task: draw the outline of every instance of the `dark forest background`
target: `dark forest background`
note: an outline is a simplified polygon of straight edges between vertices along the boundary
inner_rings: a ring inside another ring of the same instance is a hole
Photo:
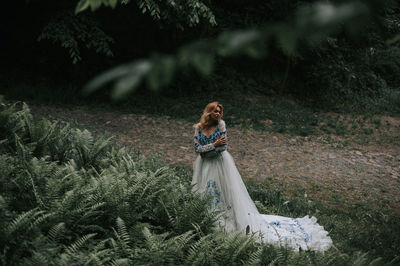
[[[80,1],[94,4],[76,13],[77,1],[27,1],[9,1],[3,5],[1,19],[1,92],[12,98],[48,99],[67,102],[81,100],[81,90],[86,83],[103,71],[138,59],[177,54],[186,45],[200,41],[211,42],[226,31],[242,29],[249,31],[255,28],[264,40],[252,48],[256,53],[249,57],[246,46],[224,56],[219,52],[212,52],[213,69],[207,69],[208,58],[202,53],[194,64],[203,65],[198,72],[195,67],[179,69],[170,83],[157,90],[157,95],[174,97],[224,94],[228,92],[235,94],[254,92],[270,96],[284,96],[316,108],[338,111],[342,110],[384,112],[399,112],[400,98],[399,94],[400,44],[398,37],[400,30],[400,17],[398,4],[394,1],[366,1],[363,5],[369,8],[365,13],[349,9],[355,14],[348,19],[341,21],[340,17],[328,26],[323,25],[319,28],[308,21],[301,27],[301,8],[312,6],[317,1],[176,1],[180,9],[172,6],[170,1],[121,1],[113,8],[101,5],[101,1]],[[105,86],[85,100],[109,101],[110,86]],[[136,88],[136,95],[154,94],[149,88],[149,83],[142,82]],[[323,2],[339,7],[354,2],[344,1]],[[314,45],[310,39],[316,29],[321,31]],[[275,27],[273,32],[267,28],[271,25]],[[192,8],[201,2],[201,8]],[[93,13],[89,7],[97,8]]]

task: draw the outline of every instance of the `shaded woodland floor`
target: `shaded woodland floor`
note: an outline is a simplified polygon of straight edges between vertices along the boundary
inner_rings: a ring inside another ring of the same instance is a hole
[[[395,136],[400,136],[400,118],[381,116],[382,123],[390,121],[392,127],[384,132],[369,135],[369,138],[378,141],[365,141],[365,134],[362,138],[356,135],[346,136],[336,136],[321,134],[304,137],[255,130],[243,124],[239,126],[227,127],[229,139],[229,149],[243,178],[271,184],[277,186],[289,196],[303,196],[308,198],[310,203],[315,199],[330,205],[348,209],[361,204],[380,209],[383,213],[400,215],[400,144]],[[34,119],[44,118],[62,120],[80,128],[86,128],[97,135],[112,136],[120,143],[128,146],[146,155],[158,154],[161,160],[170,165],[180,165],[190,168],[196,157],[192,146],[193,124],[185,120],[164,116],[142,115],[101,110],[93,110],[87,107],[61,107],[29,103]]]

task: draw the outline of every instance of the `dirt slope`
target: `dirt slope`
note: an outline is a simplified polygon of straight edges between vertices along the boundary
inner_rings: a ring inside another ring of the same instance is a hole
[[[362,145],[357,145],[353,143],[343,146],[340,141],[336,143],[326,136],[315,137],[296,137],[279,134],[258,131],[247,128],[230,127],[227,125],[229,140],[229,151],[232,155],[243,178],[251,178],[259,180],[266,180],[275,185],[283,185],[287,194],[294,194],[305,193],[310,200],[315,199],[340,207],[350,207],[356,203],[367,204],[400,214],[400,143],[382,146],[372,144]],[[92,111],[85,107],[67,108],[39,105],[29,103],[33,114],[35,118],[46,117],[52,119],[56,118],[67,121],[82,128],[86,128],[98,134],[113,136],[122,143],[130,145],[146,154],[154,153],[161,154],[165,163],[172,165],[183,165],[190,168],[196,156],[193,150],[192,143],[193,129],[192,124],[182,120],[178,120],[165,116],[151,116],[132,114],[124,114],[108,111]],[[395,123],[399,123],[398,119],[390,118]]]

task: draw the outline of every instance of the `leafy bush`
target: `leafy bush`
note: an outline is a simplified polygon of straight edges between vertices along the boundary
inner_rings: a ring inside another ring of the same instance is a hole
[[[400,88],[400,82],[398,78],[398,74],[400,71],[400,47],[394,46],[390,46],[386,49],[379,49],[375,51],[373,50],[370,52],[374,52],[373,62],[374,68],[379,75],[381,75],[386,81],[390,83],[393,87]]]
[[[385,79],[375,73],[373,64],[374,56],[371,51],[364,49],[353,49],[353,54],[347,53],[352,47],[347,43],[331,37],[324,45],[312,52],[317,55],[317,60],[313,62],[306,60],[309,69],[306,73],[306,87],[304,96],[317,99],[321,106],[326,105],[330,108],[334,107],[338,110],[342,109],[344,105],[355,104],[361,99],[377,99],[381,100],[384,93],[389,87]],[[371,106],[359,106],[361,110],[368,110]]]
[[[83,46],[89,50],[93,49],[96,53],[105,55],[109,57],[114,56],[110,46],[114,42],[112,38],[105,33],[100,27],[99,23],[92,18],[84,15],[76,16],[71,12],[60,12],[44,27],[37,39],[38,41],[49,40],[60,45],[63,48],[67,49],[73,64],[75,64],[82,60],[80,48]]]

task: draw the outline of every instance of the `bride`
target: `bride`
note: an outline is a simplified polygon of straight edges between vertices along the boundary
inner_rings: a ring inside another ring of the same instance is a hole
[[[292,218],[272,215],[260,214],[250,197],[231,156],[227,151],[227,133],[225,123],[221,118],[223,114],[223,106],[217,102],[211,102],[205,108],[199,123],[195,125],[194,142],[194,149],[199,155],[194,163],[194,173],[192,182],[193,190],[210,196],[209,209],[216,209],[223,212],[219,219],[219,224],[228,232],[251,232],[260,234],[259,242],[288,246],[294,249],[325,251],[331,247],[332,241],[323,227],[318,224],[315,217]]]

